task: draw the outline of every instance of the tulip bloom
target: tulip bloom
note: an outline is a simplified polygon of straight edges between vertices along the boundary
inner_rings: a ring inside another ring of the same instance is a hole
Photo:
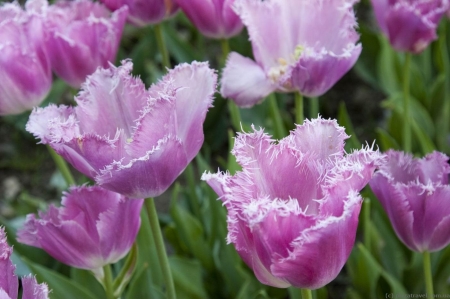
[[[347,260],[354,244],[362,199],[358,192],[365,186],[372,176],[373,171],[383,158],[381,154],[368,148],[344,155],[344,140],[348,138],[343,128],[338,126],[336,120],[326,120],[318,118],[300,125],[288,136],[276,143],[262,130],[256,130],[252,133],[238,133],[232,153],[243,169],[232,176],[228,173],[204,174],[202,178],[213,188],[228,210],[228,242],[234,244],[238,253],[262,283],[280,288],[292,285],[300,288],[315,289],[324,286],[337,276]]]
[[[98,67],[108,67],[108,62],[114,62],[127,15],[127,8],[124,7],[111,14],[105,6],[88,0],[76,0],[74,1],[60,1],[55,4],[43,9],[46,14],[46,29],[48,33],[47,50],[50,56],[52,68],[56,74],[72,86],[78,88],[88,75],[92,74]]]
[[[427,1],[411,0],[372,0],[376,18],[379,26],[384,34],[388,37],[393,48],[399,51],[404,51],[416,54],[424,50],[433,40],[437,39],[436,30],[439,22],[444,13],[448,10],[449,6],[448,0],[431,0]]]
[[[146,90],[142,81],[131,76],[132,63],[125,60],[120,68],[112,66],[108,69],[100,69],[87,79],[75,100],[79,106],[73,107],[51,105],[45,108],[37,108],[32,113],[26,128],[44,143],[49,145],[81,172],[92,178],[103,187],[134,198],[151,197],[157,196],[164,192],[197,154],[204,142],[203,123],[208,109],[211,105],[216,83],[216,76],[206,63],[181,64],[171,71],[157,84]]]
[[[223,74],[221,84],[221,92],[224,97],[228,97],[234,100],[239,107],[251,107],[273,91],[289,92],[298,91],[306,96],[320,96],[333,86],[355,63],[361,51],[361,45],[356,43],[359,37],[355,30],[357,24],[353,10],[354,0],[326,0],[322,1],[290,0],[236,0],[235,8],[248,30],[252,44],[255,61],[233,52],[229,55]]]
[[[25,11],[16,3],[4,4],[0,6],[0,115],[17,114],[29,110],[38,105],[42,102],[48,93],[51,87],[52,79],[50,64],[44,45],[44,33],[42,25],[42,18],[37,15],[32,6],[39,1],[29,0],[27,3],[27,11]]]
[[[229,38],[238,34],[242,30],[243,26],[242,22],[232,8],[235,1],[236,0],[177,0],[182,10],[200,32],[204,35],[208,37],[219,39]]]
[[[18,278],[14,275],[15,267],[11,262],[12,248],[7,244],[4,228],[0,228],[0,299],[14,299],[18,298],[19,283]],[[22,286],[23,290],[22,299],[48,299],[49,290],[46,284],[38,284],[36,280],[33,276],[22,277]]]
[[[142,199],[137,200],[130,199],[120,194],[109,191],[97,186],[87,187],[72,187],[69,193],[65,194],[62,200],[62,207],[58,208],[51,205],[47,212],[40,212],[37,220],[34,214],[28,215],[23,229],[18,232],[18,241],[25,244],[43,249],[53,257],[61,262],[74,267],[90,270],[97,274],[102,272],[101,268],[108,264],[115,263],[126,255],[134,242],[140,226],[140,211],[143,203]]]
[[[99,0],[103,3],[110,9],[114,11],[120,8],[125,5],[128,6],[129,10],[128,20],[133,24],[137,26],[143,26],[151,24],[156,24],[162,22],[166,18],[170,17],[178,11],[178,6],[176,1],[172,0]]]
[[[381,203],[387,214],[398,237],[411,250],[420,252],[429,251],[437,251],[450,244],[450,188],[448,178],[450,167],[447,161],[449,157],[439,152],[434,152],[421,159],[414,159],[411,155],[401,152],[390,150],[387,154],[387,160],[375,174],[370,183],[371,188]]]

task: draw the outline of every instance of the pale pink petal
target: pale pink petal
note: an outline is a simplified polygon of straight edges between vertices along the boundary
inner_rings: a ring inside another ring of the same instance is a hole
[[[428,184],[430,181],[434,183],[448,184],[448,175],[450,172],[450,165],[446,162],[449,160],[448,156],[442,153],[436,151],[430,154],[429,154],[422,159],[418,160],[416,164],[416,170],[418,174],[419,181],[424,184]]]
[[[176,101],[177,135],[183,142],[188,161],[192,160],[201,148],[204,139],[203,132],[203,124],[208,110],[212,105],[213,96],[216,90],[217,75],[208,67],[208,63],[203,62],[194,62],[190,64],[185,63],[177,66],[166,75],[163,79],[172,81],[173,86],[176,91],[175,97]]]
[[[221,89],[220,91],[223,97],[233,99],[239,107],[250,107],[260,102],[268,95],[276,89],[276,85],[271,82],[262,68],[252,60],[244,57],[237,53],[233,52],[228,56],[226,65],[223,71],[221,82]]]
[[[147,104],[149,96],[142,81],[138,78],[134,78],[130,73],[132,69],[132,63],[128,60],[123,60],[121,66],[117,67],[112,66],[108,69],[100,69],[88,78],[82,86],[82,90],[75,99],[78,105],[75,109],[82,133],[93,133],[102,136],[108,136],[113,137],[118,129],[122,129],[129,139],[133,134],[135,123],[141,115],[143,109]]]
[[[22,299],[48,299],[49,297],[49,291],[48,287],[45,283],[39,284],[37,282],[35,277],[31,276],[27,276],[22,278],[22,284],[23,290]]]

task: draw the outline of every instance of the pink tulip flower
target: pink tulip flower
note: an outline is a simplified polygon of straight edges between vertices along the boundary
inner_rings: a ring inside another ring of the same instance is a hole
[[[58,1],[55,5],[51,5],[46,9],[43,8],[43,12],[46,16],[46,30],[48,31],[47,50],[49,54],[52,67],[55,73],[73,87],[78,88],[85,80],[87,76],[91,74],[99,67],[108,67],[108,62],[114,62],[127,15],[127,8],[124,7],[111,14],[105,6],[88,0],[76,0],[74,1]]]
[[[389,150],[387,154],[387,159],[376,173],[370,182],[370,186],[385,210],[398,237],[411,250],[420,252],[429,251],[437,251],[450,244],[450,189],[448,177],[450,170],[447,156],[439,152],[434,152],[421,159],[415,159],[410,155],[403,152]]]
[[[306,96],[319,96],[326,92],[354,65],[361,51],[361,45],[356,43],[359,37],[355,30],[356,22],[353,7],[355,0],[329,0],[317,1],[295,0],[236,0],[235,9],[247,28],[253,48],[254,61],[234,52],[229,55],[223,74],[221,82],[221,94],[235,101],[238,106],[249,108],[274,91],[288,92],[297,91]]]
[[[8,245],[4,228],[0,228],[0,299],[14,299],[18,298],[19,282],[17,276],[15,276],[15,266],[11,263],[12,248]],[[46,284],[38,284],[34,276],[28,276],[22,278],[22,288],[23,290],[22,299],[48,299],[49,290]]]
[[[449,0],[428,0],[424,1],[416,0],[372,0],[376,18],[379,25],[382,31],[388,38],[393,48],[399,51],[405,51],[417,54],[423,51],[431,42],[437,38],[436,32],[438,23],[443,15],[449,7]]]
[[[344,140],[348,138],[343,128],[338,126],[336,120],[326,120],[319,118],[297,126],[290,134],[277,143],[261,130],[250,133],[238,133],[232,153],[243,168],[233,176],[228,173],[204,174],[202,178],[213,188],[228,210],[228,242],[234,244],[237,251],[247,265],[252,268],[256,276],[261,283],[281,288],[292,286],[310,289],[320,288],[334,279],[345,264],[354,244],[362,199],[359,192],[369,181],[377,165],[381,163],[383,156],[377,151],[367,148],[344,155]]]
[[[69,192],[63,196],[62,207],[58,208],[52,205],[49,207],[48,211],[39,213],[40,220],[33,214],[28,215],[24,226],[18,233],[18,241],[25,244],[43,249],[53,257],[61,262],[73,267],[90,270],[102,277],[102,267],[116,262],[123,258],[128,252],[134,242],[140,227],[140,211],[143,203],[143,199],[130,199],[120,194],[109,191],[97,186],[91,187],[72,187]]]
[[[177,1],[171,0],[99,0],[103,3],[110,9],[114,11],[119,9],[124,5],[128,6],[129,10],[128,20],[135,26],[145,26],[151,24],[156,24],[161,22],[165,19],[175,14],[178,10]]]
[[[31,109],[42,102],[50,90],[52,82],[52,77],[49,59],[45,50],[43,24],[42,18],[34,11],[33,6],[40,0],[29,0],[26,5],[26,12],[16,2],[7,4],[0,5],[0,115],[18,114]]]
[[[119,68],[112,66],[108,69],[99,69],[87,79],[75,100],[79,106],[73,107],[51,105],[45,108],[37,108],[32,113],[26,128],[44,143],[49,145],[81,172],[90,177],[95,179],[96,183],[107,189],[135,198],[144,198],[158,196],[164,192],[197,154],[204,142],[203,125],[208,108],[211,106],[216,84],[216,76],[206,63],[181,64],[167,74],[159,83],[152,86],[147,90],[141,80],[130,75],[133,64],[129,61],[123,61]]]
[[[235,1],[236,0],[177,0],[182,10],[200,32],[205,36],[218,39],[225,39],[237,35],[242,30],[243,26],[242,22],[237,14],[233,11],[232,7]]]

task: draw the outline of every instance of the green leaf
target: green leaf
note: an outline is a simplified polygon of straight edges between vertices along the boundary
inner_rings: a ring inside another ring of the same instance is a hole
[[[202,280],[202,268],[199,262],[195,260],[191,260],[185,259],[178,257],[173,256],[169,257],[169,261],[173,277],[177,295],[177,299],[203,299],[209,298],[204,288]]]
[[[380,54],[378,57],[378,69],[378,80],[382,89],[383,89],[385,93],[391,95],[396,93],[402,90],[402,75],[401,64],[397,53],[393,50],[388,41],[383,35],[379,35],[379,39],[381,48]]]
[[[152,273],[152,269],[149,268],[147,264],[137,270],[134,276],[130,283],[126,293],[125,298],[130,299],[142,298],[161,299],[166,299],[166,297],[160,288],[160,285],[156,285],[151,281],[153,280]],[[150,268],[159,268],[159,263],[154,265]]]
[[[376,128],[378,129],[375,129],[377,134],[377,138],[382,151],[386,151],[389,149],[400,150],[401,148],[395,139],[385,130],[381,128]]]
[[[70,268],[70,274],[71,280],[75,282],[89,290],[95,297],[99,299],[106,298],[106,294],[102,286],[101,285],[93,275],[91,271],[74,268],[72,268],[74,267]]]
[[[156,251],[156,247],[153,240],[148,218],[146,211],[142,208],[141,215],[141,226],[136,240],[138,249],[138,256],[137,267],[136,271],[140,271],[142,267],[143,268],[147,268],[151,265],[151,282],[156,285],[161,285],[163,280],[161,271],[159,265],[159,259]]]
[[[346,142],[345,147],[346,151],[349,152],[353,149],[360,149],[362,144],[361,143],[358,139],[355,132],[349,115],[348,114],[345,104],[342,100],[339,106],[338,117],[338,124],[344,127],[346,132],[350,137]]]
[[[208,269],[213,269],[213,264],[212,255],[205,237],[203,228],[199,220],[193,216],[176,202],[176,198],[172,198],[170,209],[170,213],[175,223],[177,230],[179,239],[186,245],[190,253],[201,261],[203,266]]]
[[[73,280],[71,280],[64,276],[56,272],[39,265],[28,260],[24,259],[24,261],[37,277],[38,282],[46,282],[51,290],[49,295],[51,299],[96,299],[98,298],[91,291],[87,289],[83,286]]]

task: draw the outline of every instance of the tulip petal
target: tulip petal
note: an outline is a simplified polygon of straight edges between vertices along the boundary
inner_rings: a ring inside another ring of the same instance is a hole
[[[75,99],[78,105],[75,109],[81,131],[86,134],[95,134],[101,136],[113,136],[119,128],[124,130],[126,136],[130,139],[133,134],[135,123],[141,115],[141,110],[146,106],[149,96],[142,81],[138,78],[134,78],[130,74],[132,67],[131,61],[125,60],[120,67],[116,67],[112,66],[108,69],[100,69],[88,78],[82,86],[82,91]]]
[[[336,54],[325,51],[308,55],[302,55],[296,63],[291,65],[280,79],[280,84],[294,90],[300,90],[303,95],[310,97],[315,97],[323,95],[327,91],[345,74],[349,71],[356,62],[362,50],[361,44],[355,45],[349,43],[348,48],[344,49],[342,54]]]
[[[22,284],[23,290],[22,299],[47,299],[48,297],[49,292],[48,287],[46,284],[42,283],[43,284],[38,284],[35,277],[31,276],[27,276],[22,278]]]
[[[381,174],[381,172],[376,172],[369,184],[372,190],[381,203],[387,214],[397,235],[402,241],[405,244],[412,250],[420,251],[415,242],[413,232],[414,215],[405,196],[399,192],[395,186],[391,185],[386,177]]]
[[[173,80],[173,85],[176,90],[176,112],[178,128],[177,133],[184,145],[188,161],[192,160],[201,148],[204,139],[202,126],[209,108],[212,107],[212,100],[216,87],[217,75],[208,67],[208,63],[194,62],[191,64],[184,63],[177,66],[166,75],[163,80]]]
[[[337,276],[347,260],[353,246],[356,235],[348,233],[356,231],[361,204],[362,199],[356,192],[350,192],[345,202],[345,207],[343,213],[338,217],[330,217],[320,221],[314,226],[302,231],[300,237],[293,242],[294,249],[287,258],[277,258],[271,267],[272,273],[277,277],[287,280],[292,285],[299,288],[317,289],[329,283]]]
[[[268,95],[276,89],[276,85],[274,85],[266,75],[263,69],[251,59],[244,57],[237,53],[233,52],[228,56],[226,65],[223,71],[221,82],[221,89],[220,91],[223,97],[230,98],[234,100],[239,107],[250,107],[260,102]]]
[[[309,120],[308,119],[301,125],[297,125],[290,135],[290,141],[294,143],[296,148],[303,153],[310,153],[316,160],[324,161],[329,158],[334,159],[342,157],[344,148],[345,140],[349,138],[343,127],[339,127],[336,120],[330,120],[324,119],[320,118]]]
[[[177,137],[169,136],[164,139],[161,139],[155,147],[147,152],[145,156],[131,160],[128,164],[123,164],[119,161],[114,162],[101,171],[95,179],[98,184],[106,188],[133,198],[153,197],[160,194],[167,189],[185,168],[188,162],[182,143]]]
[[[12,263],[10,259],[12,254],[12,248],[8,244],[6,240],[6,236],[4,228],[0,228],[0,269],[2,269],[0,272],[0,291],[4,290],[3,296],[6,298],[17,298],[18,290],[19,286],[17,277],[14,275],[15,267]]]

